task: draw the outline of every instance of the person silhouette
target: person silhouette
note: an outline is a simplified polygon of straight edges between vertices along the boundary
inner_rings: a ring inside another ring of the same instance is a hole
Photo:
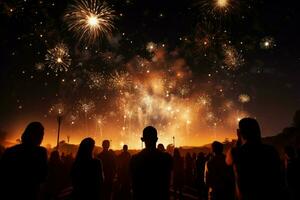
[[[0,196],[2,200],[9,199],[28,199],[33,200],[38,198],[41,183],[45,180],[47,173],[47,150],[43,147],[40,146],[42,142],[44,134],[44,129],[43,125],[39,122],[31,122],[25,129],[21,137],[21,144],[16,145],[5,150],[5,151],[1,159],[0,179],[3,184],[0,188]]]
[[[64,187],[63,183],[62,178],[64,174],[63,168],[63,164],[60,158],[59,152],[56,150],[52,152],[51,151],[50,157],[48,163],[48,174],[45,182],[44,191],[44,198],[45,200],[56,199]]]
[[[157,145],[157,149],[163,152],[166,152],[164,145],[161,143]]]
[[[293,118],[293,126],[298,129],[299,132],[300,126],[300,110],[297,110],[294,115]]]
[[[206,164],[205,181],[209,189],[209,199],[216,200],[233,200],[234,198],[235,188],[234,179],[234,175],[231,167],[227,165],[225,160],[225,156],[223,153],[223,144],[215,140],[212,144],[212,150],[213,154],[211,158],[207,162]]]
[[[95,142],[92,138],[86,138],[81,141],[73,166],[71,170],[72,184],[73,187],[72,198],[76,200],[83,200],[87,199],[92,200],[97,200],[101,199],[101,195],[102,191],[101,190],[103,183],[103,174],[101,161],[93,158],[93,153]]]
[[[116,166],[117,168],[116,162],[116,158],[113,151],[109,149],[110,145],[110,141],[108,140],[103,140],[102,145],[103,151],[99,154],[98,154],[97,158],[101,160],[103,167],[104,179],[103,190],[103,194],[104,200],[111,200],[112,198],[112,194],[114,179],[116,175]]]
[[[145,149],[133,156],[130,162],[130,169],[132,181],[133,199],[136,200],[169,200],[169,191],[170,181],[172,166],[172,157],[168,153],[162,152],[156,148],[157,136],[157,131],[153,126],[149,126],[143,129],[143,136],[141,139],[145,144]]]
[[[196,186],[198,193],[198,198],[201,199],[205,199],[206,195],[206,186],[204,180],[205,165],[206,161],[207,161],[204,153],[203,152],[199,152],[197,156],[196,163]]]
[[[258,122],[252,118],[244,118],[239,121],[237,133],[241,140],[241,146],[237,148],[234,156],[233,163],[236,175],[237,195],[239,199],[246,200],[256,200],[271,199],[273,200],[286,199],[282,197],[282,190],[283,180],[281,174],[281,164],[279,156],[276,150],[271,146],[262,144],[261,139],[261,131]]]
[[[128,151],[128,147],[127,145],[123,145],[123,149],[122,153],[118,156],[117,162],[118,166],[117,169],[117,173],[119,189],[119,193],[120,199],[130,199],[130,192],[131,186],[129,166],[131,157],[130,153]]]
[[[185,184],[191,187],[193,183],[193,164],[194,164],[192,156],[190,152],[187,152],[185,156]]]
[[[175,196],[174,200],[175,198],[176,200],[178,195],[178,199],[182,199],[182,191],[184,184],[184,160],[182,156],[181,157],[180,152],[178,148],[176,148],[174,149],[173,158],[173,187]],[[176,194],[180,193],[179,194],[179,195]]]
[[[287,146],[284,148],[285,158],[285,178],[289,196],[291,200],[294,200],[299,199],[299,188],[300,190],[299,181],[300,178],[299,173],[299,167],[300,167],[296,157],[296,153],[295,149],[291,146]]]

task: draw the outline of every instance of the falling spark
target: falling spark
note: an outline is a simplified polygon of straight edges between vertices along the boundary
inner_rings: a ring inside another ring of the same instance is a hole
[[[89,44],[93,43],[98,39],[102,37],[106,37],[110,36],[113,30],[116,17],[115,12],[110,6],[108,6],[106,2],[98,0],[78,0],[75,4],[71,5],[68,10],[64,17],[68,24],[68,30],[73,31],[80,41],[83,41]]]

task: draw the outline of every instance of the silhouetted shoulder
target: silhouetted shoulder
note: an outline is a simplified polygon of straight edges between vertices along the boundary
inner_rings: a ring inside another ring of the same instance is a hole
[[[278,154],[277,150],[272,146],[267,144],[262,144],[261,146],[262,150],[271,154]]]
[[[140,162],[144,160],[145,159],[155,159],[163,161],[169,163],[171,165],[172,165],[173,159],[168,153],[162,152],[158,150],[152,151],[148,151],[145,149],[143,150],[137,154],[133,155],[131,159],[131,162]]]
[[[47,160],[47,152],[46,148],[38,146],[28,146],[21,144],[19,144],[12,147],[7,148],[4,153],[2,159],[6,159],[11,158],[15,159],[20,157],[27,156],[34,157],[38,157],[42,159]]]

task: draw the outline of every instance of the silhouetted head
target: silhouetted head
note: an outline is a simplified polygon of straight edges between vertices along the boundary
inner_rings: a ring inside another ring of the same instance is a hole
[[[286,155],[288,159],[295,159],[296,157],[296,153],[295,149],[291,146],[286,146],[284,149],[285,155]]]
[[[243,119],[239,121],[239,125],[238,134],[240,135],[243,142],[243,143],[247,142],[250,143],[260,143],[261,139],[261,132],[260,127],[256,119],[250,118],[243,118]]]
[[[30,122],[32,123],[28,124],[23,133],[21,137],[21,140],[23,144],[30,145],[39,146],[42,142],[44,134],[44,129],[43,125],[39,122]]]
[[[294,126],[298,128],[300,128],[300,110],[297,110],[294,115],[293,120],[293,126]]]
[[[157,131],[153,126],[149,126],[145,128],[144,127],[143,134],[143,138],[142,136],[141,140],[146,143],[145,144],[146,148],[150,149],[148,148],[155,149],[156,147],[156,143],[158,139],[157,136]]]
[[[214,141],[212,144],[212,150],[215,155],[219,155],[223,153],[223,144],[217,141]]]
[[[93,154],[93,150],[95,145],[95,141],[91,138],[89,137],[84,139],[83,139],[80,144],[79,147],[76,157],[77,162],[78,161],[91,159]]]
[[[110,141],[108,140],[103,140],[102,144],[103,150],[108,150],[110,146]]]
[[[128,151],[128,146],[127,145],[123,145],[123,151],[126,152]]]
[[[180,152],[178,148],[175,148],[173,154],[174,158],[180,158],[181,157]]]
[[[165,148],[163,144],[161,142],[159,145],[158,143],[157,149],[163,152],[165,152]]]

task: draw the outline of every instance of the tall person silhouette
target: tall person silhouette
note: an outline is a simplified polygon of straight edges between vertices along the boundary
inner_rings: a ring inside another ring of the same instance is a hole
[[[215,140],[212,144],[212,150],[213,154],[211,158],[207,161],[206,165],[206,169],[205,178],[206,184],[209,188],[209,199],[216,200],[234,200],[235,189],[234,180],[234,174],[232,168],[226,164],[225,157],[223,153],[223,144]]]
[[[172,158],[169,154],[156,149],[157,135],[157,130],[151,126],[147,126],[143,131],[143,135],[142,140],[145,144],[145,148],[140,152],[132,157],[130,164],[130,168],[132,179],[133,199],[136,200],[169,200],[169,191],[170,181],[172,166]]]
[[[110,145],[110,141],[108,140],[103,140],[102,144],[103,150],[97,157],[101,160],[103,167],[104,178],[103,191],[104,200],[110,200],[112,199],[113,185],[116,174],[116,170],[117,166],[116,162],[116,158],[113,152],[114,151],[109,150]]]
[[[40,184],[45,180],[47,173],[47,153],[46,149],[40,146],[42,142],[44,134],[44,129],[43,125],[39,122],[31,122],[26,128],[21,137],[21,144],[16,145],[5,150],[1,160],[1,166],[0,171],[1,175],[0,179],[2,184],[0,188],[0,199],[4,200],[7,199],[27,199],[34,200],[38,198],[40,188]]]
[[[238,136],[241,137],[241,141],[242,145],[236,150],[235,155],[233,162],[235,166],[236,172],[236,176],[238,191],[238,195],[239,199],[244,200],[263,200],[268,199],[277,200],[286,199],[281,197],[282,185],[281,168],[281,164],[279,156],[277,152],[272,146],[266,145],[261,142],[261,134],[260,127],[258,123],[255,119],[249,118],[245,118],[239,121],[239,127],[237,131]]]
[[[128,151],[128,147],[127,145],[123,145],[123,149],[122,153],[118,156],[118,165],[117,169],[118,185],[119,189],[118,194],[119,192],[120,199],[126,200],[127,199],[131,199],[130,196],[131,184],[129,168],[130,158],[131,160],[131,155]]]
[[[102,165],[100,160],[93,158],[93,150],[95,145],[95,141],[91,138],[85,138],[80,144],[71,172],[73,189],[73,199],[78,200],[86,200],[84,199],[92,200],[97,200],[101,199],[101,190],[103,183],[103,178]]]

